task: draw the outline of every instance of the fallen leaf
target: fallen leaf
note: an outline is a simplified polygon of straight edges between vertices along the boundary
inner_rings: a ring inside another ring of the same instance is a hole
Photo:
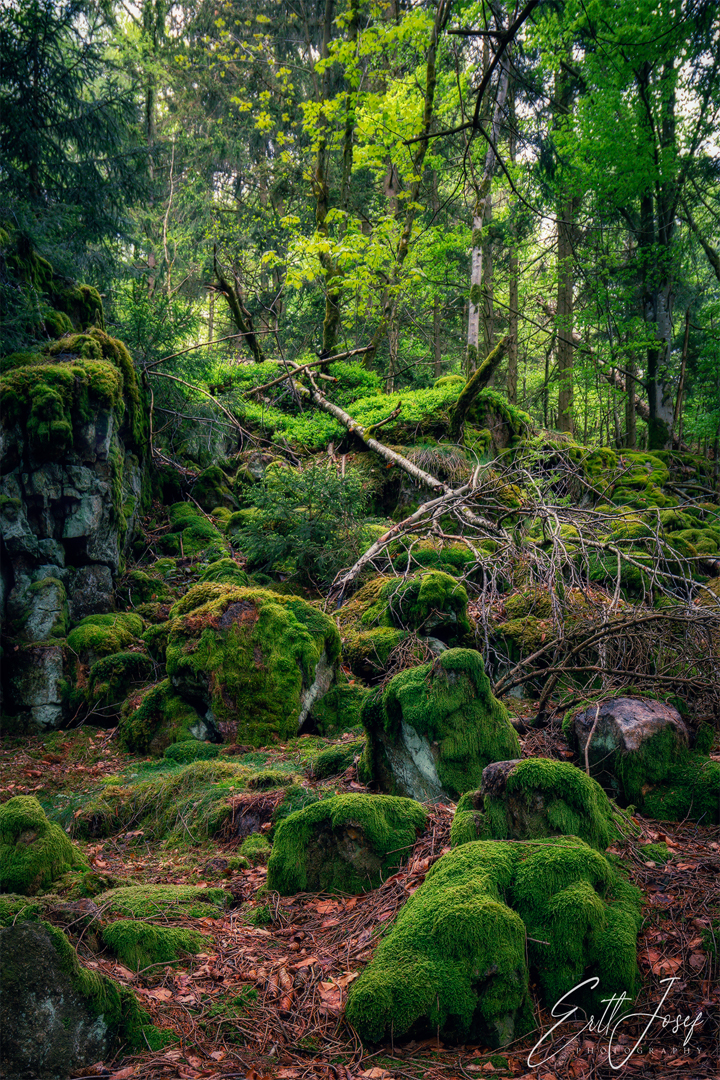
[[[300,1074],[300,1070],[293,1068],[283,1068],[278,1070],[276,1075],[279,1080],[295,1080]]]
[[[370,1069],[362,1072],[359,1075],[366,1080],[384,1080],[392,1075],[389,1072],[378,1067],[374,1067]]]
[[[334,980],[337,986],[344,988],[357,978],[359,977],[359,972],[347,972]]]
[[[340,920],[336,918],[329,918],[324,920],[321,924],[321,928],[324,929],[330,928],[339,925]]]
[[[705,954],[700,952],[694,952],[690,955],[688,963],[691,969],[695,971],[699,971],[705,966],[706,958]]]
[[[186,1061],[192,1068],[201,1070],[203,1063],[198,1057],[194,1056],[186,1055]]]
[[[220,1061],[224,1060],[227,1056],[226,1051],[221,1051],[217,1050],[215,1051],[211,1051],[209,1056],[216,1061]]]
[[[671,976],[681,967],[681,958],[664,958],[651,963],[651,971],[656,975]]]
[[[145,991],[147,996],[159,1001],[168,1001],[173,999],[174,995],[172,991],[166,988],[159,988],[154,990]]]
[[[319,901],[315,903],[314,910],[321,914],[326,914],[330,912],[335,912],[338,910],[338,906],[337,902],[330,900],[326,901]]]
[[[134,1066],[131,1066],[111,1074],[108,1080],[127,1080],[131,1077],[136,1075]]]
[[[296,963],[292,964],[291,967],[294,970],[298,970],[305,967],[318,963],[317,957],[313,956],[309,956],[304,958]]]

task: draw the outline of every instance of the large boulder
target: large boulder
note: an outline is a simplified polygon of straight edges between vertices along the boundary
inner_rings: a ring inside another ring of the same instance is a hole
[[[267,886],[285,896],[298,892],[336,891],[358,893],[376,888],[405,863],[419,834],[425,827],[428,815],[419,804],[409,799],[378,795],[349,794],[326,798],[288,816],[278,825],[268,865]]]
[[[216,724],[226,737],[234,736],[238,742],[258,746],[297,735],[334,682],[340,653],[340,637],[332,620],[304,600],[263,589],[244,588],[209,582],[195,586],[195,597],[186,596],[170,610],[173,616],[166,651],[167,673],[178,695],[194,706],[207,722]]]
[[[59,826],[49,821],[38,801],[33,796],[15,796],[0,806],[0,891],[31,895],[49,887],[54,881],[73,869],[89,869],[85,859]]]
[[[382,690],[376,690],[366,699],[361,712],[361,719],[367,734],[367,744],[361,765],[361,778],[388,793],[437,802],[452,802],[462,794],[479,786],[483,769],[492,762],[519,757],[522,750],[505,707],[493,697],[480,653],[467,649],[447,649],[433,662],[400,672]]]
[[[442,857],[430,870],[422,886],[407,900],[390,932],[381,941],[371,962],[350,989],[345,1016],[364,1042],[376,1043],[393,1036],[439,1036],[450,1041],[498,1046],[509,1042],[534,1028],[529,991],[530,978],[537,984],[544,1004],[551,1006],[591,974],[600,978],[598,999],[622,992],[632,997],[637,975],[636,940],[641,919],[639,892],[622,880],[603,856],[573,836],[522,843],[483,841],[465,844]],[[574,994],[572,1004],[594,1007],[598,1003]]]
[[[572,764],[545,757],[492,763],[483,770],[480,790],[465,793],[459,801],[451,829],[451,842],[454,846],[480,839],[513,840],[530,840],[542,837],[561,835],[576,835],[596,849],[604,851],[610,842],[612,831],[613,806],[600,785]]]
[[[566,731],[576,746],[581,759],[585,760],[588,739],[590,743],[587,755],[591,771],[603,785],[614,791],[627,802],[640,803],[644,786],[665,781],[678,758],[689,747],[689,732],[679,713],[672,706],[646,698],[619,697],[601,702],[577,714],[565,724]]]
[[[113,608],[113,581],[134,531],[143,500],[147,435],[144,404],[131,359],[123,344],[96,327],[83,334],[69,334],[32,352],[14,354],[2,360],[0,379],[0,532],[4,585],[4,632],[19,649],[18,663],[6,675],[6,711],[27,714],[31,723],[42,729],[59,727],[65,717],[57,685],[63,674],[64,658],[59,650],[69,622]],[[35,664],[43,650],[50,650],[50,663]]]
[[[0,1022],[3,1034],[0,1043],[0,1067],[6,1080],[24,1080],[29,1077],[45,1080],[62,1080],[107,1057],[113,1047],[113,1033],[102,1015],[98,1015],[75,986],[70,975],[65,969],[46,928],[41,923],[22,922],[0,929]]]

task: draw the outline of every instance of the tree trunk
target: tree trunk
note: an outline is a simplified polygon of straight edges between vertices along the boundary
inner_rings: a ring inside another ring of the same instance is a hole
[[[519,263],[517,245],[517,224],[513,217],[511,228],[511,246],[509,256],[509,301],[508,326],[510,341],[508,346],[507,385],[507,396],[509,403],[515,405],[517,401],[518,368],[519,282]],[[511,86],[510,101],[510,124],[509,155],[511,163],[515,164],[516,156],[514,90]]]
[[[556,314],[557,336],[557,371],[559,388],[558,403],[558,429],[573,434],[573,374],[574,352],[573,334],[574,322],[574,285],[573,244],[575,200],[567,188],[566,179],[560,176],[560,192],[557,201],[557,291]],[[572,104],[572,88],[568,76],[561,71],[555,79],[555,96],[562,114],[566,115]]]
[[[510,339],[506,335],[488,356],[466,384],[458,399],[451,415],[450,432],[450,439],[456,442],[460,439],[466,417],[478,393],[488,385],[495,371],[505,355]]]

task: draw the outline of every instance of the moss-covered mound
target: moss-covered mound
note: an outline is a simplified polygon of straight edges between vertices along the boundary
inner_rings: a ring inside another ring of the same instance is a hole
[[[220,741],[220,735],[214,723],[208,718],[202,718],[193,707],[180,698],[167,678],[161,682],[150,686],[129,698],[124,704],[119,724],[119,738],[122,745],[131,752],[161,756],[171,745],[187,742],[194,744]],[[186,760],[190,761],[193,751],[189,751]]]
[[[350,989],[345,1016],[364,1041],[377,1042],[388,1036],[438,1034],[451,1041],[502,1045],[533,1027],[528,988],[531,973],[549,1006],[591,974],[599,977],[603,997],[624,992],[632,996],[636,980],[636,939],[640,921],[640,893],[621,879],[604,857],[575,837],[561,837],[526,843],[483,841],[465,844],[440,859],[430,870],[423,885],[408,900],[387,937],[382,940],[371,963]]]
[[[613,806],[600,785],[572,764],[546,758],[533,758],[490,764],[483,772],[480,790],[465,793],[459,801],[451,829],[451,844],[455,846],[477,840],[527,840],[556,835],[575,835],[602,852],[606,849],[613,834]]]
[[[252,864],[268,862],[267,861],[271,852],[271,846],[266,837],[259,833],[253,833],[244,840],[240,848],[240,855]]]
[[[73,869],[88,869],[85,859],[59,826],[49,821],[38,801],[33,796],[15,796],[0,806],[0,891],[31,895],[47,888],[64,874]]]
[[[427,815],[421,806],[412,800],[378,795],[340,795],[325,799],[287,817],[277,828],[268,867],[268,887],[284,895],[305,891],[322,891],[360,893],[377,887],[407,860],[418,835],[425,826]]]
[[[101,893],[95,901],[107,914],[119,916],[131,920],[141,920],[161,917],[167,919],[174,917],[218,917],[231,898],[222,888],[206,888],[176,885],[143,885],[117,888]]]
[[[203,947],[205,940],[199,932],[190,929],[156,926],[144,921],[133,919],[118,919],[103,929],[102,934],[104,944],[117,956],[120,961],[133,971],[141,970],[154,964],[172,961],[184,953],[198,953]]]
[[[365,743],[365,739],[355,739],[338,743],[321,750],[311,758],[311,769],[313,777],[321,780],[338,775],[346,770],[362,753]]]
[[[286,739],[295,735],[334,680],[336,662],[340,653],[340,637],[332,620],[303,600],[263,590],[206,583],[196,588],[221,590],[214,598],[185,614],[177,614],[171,626],[167,648],[167,673],[184,700],[204,702],[216,720],[236,724],[237,741],[259,746],[274,738]]]
[[[220,760],[200,760],[171,771],[132,783],[124,783],[121,778],[105,784],[96,795],[84,801],[77,811],[70,815],[69,823],[76,834],[83,837],[105,837],[133,828],[143,828],[146,838],[181,841],[201,841],[217,833],[231,814],[229,801],[232,795],[244,790],[250,771],[242,765]]]
[[[144,630],[144,621],[140,616],[132,612],[115,612],[87,616],[69,633],[67,641],[68,647],[83,661],[92,664],[99,658],[119,652],[138,641]]]
[[[383,691],[374,691],[365,702],[360,716],[368,737],[361,767],[361,778],[388,792],[423,799],[456,799],[462,794],[479,786],[483,769],[493,761],[509,760],[520,756],[520,744],[504,706],[493,697],[480,653],[467,649],[451,649],[444,652],[432,663],[402,671],[389,682]]]
[[[363,624],[369,627],[374,623],[384,626],[416,631],[437,637],[451,645],[461,645],[470,631],[467,609],[468,598],[465,588],[455,578],[438,570],[431,570],[406,579],[391,579],[382,586],[377,602],[366,611],[362,619]]]

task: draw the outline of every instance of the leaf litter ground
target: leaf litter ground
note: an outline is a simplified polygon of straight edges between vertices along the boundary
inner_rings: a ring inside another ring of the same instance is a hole
[[[663,1029],[659,1020],[620,1071],[609,1066],[607,1032],[584,1033],[569,1042],[584,1024],[568,1022],[543,1056],[554,1053],[540,1068],[528,1067],[528,1054],[541,1035],[556,1022],[545,1009],[536,1008],[537,1032],[498,1052],[482,1046],[445,1046],[436,1039],[404,1040],[366,1052],[342,1018],[347,988],[362,970],[408,896],[421,885],[430,866],[448,849],[452,808],[433,807],[428,829],[416,844],[407,866],[369,895],[350,897],[303,894],[285,898],[266,893],[266,868],[229,869],[238,842],[211,843],[171,851],[145,842],[139,830],[81,845],[94,869],[141,884],[226,885],[234,900],[220,918],[173,918],[173,924],[199,930],[208,941],[201,954],[133,973],[107,955],[94,953],[79,939],[81,961],[132,987],[159,1026],[172,1031],[177,1041],[159,1053],[146,1052],[99,1063],[77,1076],[158,1080],[245,1077],[249,1080],[471,1080],[486,1076],[552,1080],[682,1077],[691,1080],[720,1079],[720,1001],[717,926],[720,915],[720,831],[686,823],[660,823],[637,817],[641,834],[613,847],[645,896],[644,923],[637,945],[644,985],[635,1010],[652,1015],[667,990],[667,979],[675,979],[660,1015],[702,1016],[687,1052],[681,1037]],[[74,799],[96,789],[102,779],[139,763],[118,750],[112,732],[83,730],[0,744],[0,788],[3,800],[17,794],[35,794],[48,809],[71,790]],[[525,755],[571,756],[555,726],[540,732],[531,731],[523,742]],[[637,1020],[616,1043],[616,1061],[631,1049],[648,1020]],[[254,801],[276,802],[275,791],[240,796],[235,814],[252,813]],[[333,783],[339,792],[363,790],[352,767]],[[662,867],[643,854],[644,846],[665,843],[669,859]],[[290,756],[278,748],[268,754],[279,763]]]

